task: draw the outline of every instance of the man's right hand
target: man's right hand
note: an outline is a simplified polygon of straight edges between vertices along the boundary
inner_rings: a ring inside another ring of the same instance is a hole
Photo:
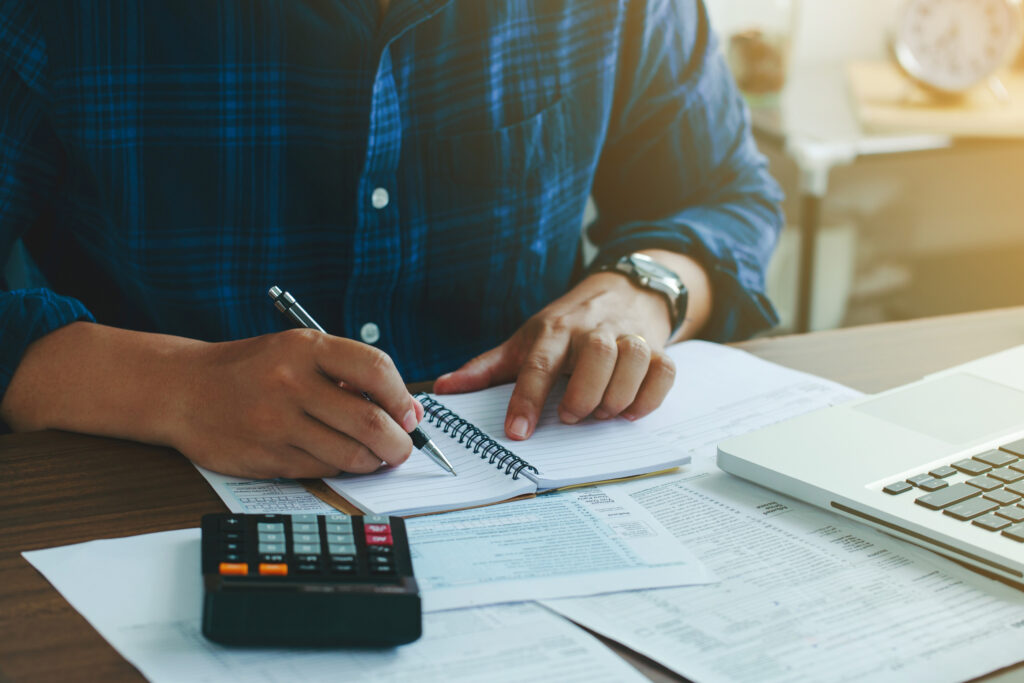
[[[0,415],[16,430],[56,428],[173,446],[199,465],[227,474],[249,477],[322,477],[344,472],[373,472],[383,463],[396,465],[406,461],[413,447],[408,433],[422,420],[423,408],[408,392],[391,359],[375,347],[309,330],[294,330],[237,341],[212,344],[170,336],[131,332],[89,323],[74,323],[38,340],[27,351],[0,406]],[[377,405],[361,398],[360,391],[371,392]]]

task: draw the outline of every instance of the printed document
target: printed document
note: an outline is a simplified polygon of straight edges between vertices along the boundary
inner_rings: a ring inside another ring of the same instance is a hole
[[[97,541],[23,554],[114,648],[150,680],[160,682],[211,682],[228,680],[290,683],[296,681],[475,682],[517,683],[528,680],[553,680],[588,683],[647,680],[592,636],[533,603],[424,614],[424,636],[418,641],[398,648],[350,650],[331,649],[317,650],[232,648],[208,642],[200,632],[201,587],[199,529],[192,529]]]

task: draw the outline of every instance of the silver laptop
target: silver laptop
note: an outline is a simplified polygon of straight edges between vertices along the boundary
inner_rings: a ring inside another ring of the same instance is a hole
[[[718,465],[722,470],[879,528],[884,531],[1024,586],[1024,345],[887,392],[804,415],[718,444]]]

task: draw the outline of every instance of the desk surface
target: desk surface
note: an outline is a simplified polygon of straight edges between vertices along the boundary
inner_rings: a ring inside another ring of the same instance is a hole
[[[222,503],[188,461],[171,450],[132,443],[64,433],[48,432],[0,436],[0,680],[77,680],[84,670],[94,680],[140,680],[139,674],[104,641],[22,557],[20,551],[86,541],[195,526],[203,513],[225,510]],[[1011,309],[751,341],[738,346],[763,358],[848,384],[870,393],[901,384],[941,368],[1024,343],[1024,307]],[[655,680],[676,680],[672,675],[631,655],[626,657]],[[997,676],[1001,682],[1024,681],[1024,670],[1018,668]]]

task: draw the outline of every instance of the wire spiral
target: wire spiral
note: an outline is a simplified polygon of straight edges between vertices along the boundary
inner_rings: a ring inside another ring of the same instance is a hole
[[[438,427],[446,434],[482,459],[487,459],[489,464],[494,464],[500,470],[504,469],[504,474],[509,475],[515,480],[523,470],[531,470],[538,474],[538,469],[497,442],[480,429],[455,413],[428,394],[421,392],[414,396],[424,407],[428,421]]]

